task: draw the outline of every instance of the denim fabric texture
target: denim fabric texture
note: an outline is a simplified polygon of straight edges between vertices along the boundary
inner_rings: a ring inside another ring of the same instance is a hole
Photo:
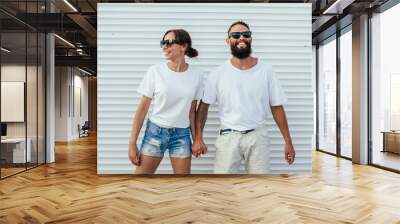
[[[148,120],[146,128],[144,137],[141,144],[140,151],[143,155],[157,157],[163,157],[166,150],[168,150],[170,157],[179,158],[184,158],[191,157],[192,153],[191,149],[192,147],[192,142],[190,128],[168,128],[162,127]]]

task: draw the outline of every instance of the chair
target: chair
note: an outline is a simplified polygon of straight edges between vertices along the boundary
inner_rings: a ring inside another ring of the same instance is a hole
[[[89,131],[90,127],[89,121],[85,121],[84,125],[81,125],[83,126],[79,128],[79,124],[78,126],[79,132],[79,138],[82,137],[87,137],[89,135]]]

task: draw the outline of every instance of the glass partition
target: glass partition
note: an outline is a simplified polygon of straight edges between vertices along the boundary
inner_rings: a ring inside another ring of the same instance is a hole
[[[45,46],[46,42],[45,38],[45,34],[26,24],[16,19],[11,15],[0,11],[0,38],[1,54],[0,61],[1,101],[0,110],[1,131],[0,158],[0,178],[4,178],[11,175],[21,172],[45,162],[45,69],[45,61],[46,57]],[[0,1],[0,7],[5,10],[11,12],[18,16],[23,16],[25,12],[32,13],[42,13],[45,8],[43,8],[44,1]]]
[[[326,43],[320,45],[318,49],[318,59],[319,63],[318,70],[318,108],[319,117],[318,128],[318,147],[319,149],[327,152],[336,154],[336,84],[336,38],[331,38],[334,39]]]
[[[2,32],[1,37],[1,87],[1,118],[2,128],[1,153],[2,168],[1,172],[2,178],[22,171],[26,170],[26,162],[30,162],[31,155],[31,151],[27,151],[26,136],[27,131],[26,118],[26,86],[27,69],[26,62],[27,58],[26,37],[26,32]]]

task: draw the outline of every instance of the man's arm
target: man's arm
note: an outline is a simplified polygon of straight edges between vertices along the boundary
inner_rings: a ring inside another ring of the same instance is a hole
[[[205,124],[207,119],[209,104],[204,103],[201,100],[197,110],[195,118],[195,133],[196,133],[192,150],[193,153],[196,157],[207,152],[207,147],[204,142],[203,139],[203,132]]]
[[[195,117],[197,104],[197,100],[193,100],[191,106],[189,114],[190,128],[193,140],[194,139],[195,139],[196,132],[195,127]]]
[[[285,112],[283,106],[271,106],[271,111],[274,119],[280,130],[285,142],[285,158],[288,163],[291,164],[294,162],[295,156],[295,151],[293,147],[291,138],[288,126],[288,124]]]
[[[202,101],[201,100],[198,109],[196,113],[196,127],[197,139],[203,139],[203,132],[207,118],[208,114],[209,104],[207,104]]]

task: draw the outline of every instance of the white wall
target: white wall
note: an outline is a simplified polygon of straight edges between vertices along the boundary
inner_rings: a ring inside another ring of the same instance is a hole
[[[43,79],[44,75],[42,72],[41,67],[15,63],[11,64],[3,64],[1,67],[1,82],[24,82],[26,86],[26,108],[24,101],[18,109],[14,108],[14,110],[19,110],[23,117],[26,111],[27,120],[26,121],[18,122],[7,122],[7,137],[12,138],[23,138],[27,136],[31,143],[30,147],[32,152],[32,161],[36,163],[36,157],[39,158],[39,163],[44,163],[44,126],[45,124],[43,111],[44,107],[44,84]],[[13,108],[3,106],[0,110],[13,110]],[[8,95],[2,95],[2,98],[8,98]],[[13,112],[17,114],[17,111]],[[40,155],[37,157],[37,153]]]
[[[254,55],[272,64],[289,99],[286,109],[295,148],[297,152],[297,161],[291,166],[287,165],[283,157],[283,141],[279,130],[270,117],[267,123],[270,127],[271,173],[304,172],[311,172],[311,146],[313,130],[313,106],[311,36],[311,4],[263,4],[257,3],[235,4],[135,4],[106,4],[98,4],[98,156],[98,173],[132,173],[134,168],[127,158],[128,140],[131,128],[133,116],[140,98],[139,94],[135,91],[149,66],[164,60],[159,44],[160,39],[166,30],[172,28],[184,28],[190,33],[193,41],[193,47],[199,50],[199,58],[188,61],[194,66],[208,73],[230,57],[229,49],[225,43],[227,28],[234,22],[240,19],[248,22],[254,34],[253,41],[253,49]],[[215,153],[214,143],[219,127],[218,110],[217,106],[211,106],[205,130],[205,141],[209,148],[208,154],[201,158],[194,158],[192,164],[192,173],[212,173]],[[158,173],[172,173],[169,159],[165,158],[158,169]],[[140,134],[139,142],[144,134]]]
[[[69,114],[68,109],[69,104],[68,102],[69,98],[68,93],[68,87],[70,83],[68,73],[68,67],[56,67],[55,70],[55,141],[68,141],[68,122],[67,124]]]
[[[26,68],[24,63],[24,65],[14,64],[10,64],[6,65],[2,65],[1,68],[1,81],[12,81],[25,82]],[[25,129],[26,125],[25,122],[8,122],[7,125],[7,137],[25,137]],[[7,109],[5,108],[1,108],[1,110]]]
[[[2,65],[1,68],[2,69],[1,74],[1,81],[2,81],[8,82],[6,81],[15,82],[13,81],[21,82],[25,82],[26,84],[26,68],[29,74],[34,68],[31,66],[26,67],[24,63],[24,65],[14,64],[9,64],[7,65]],[[10,137],[25,137],[25,132],[26,132],[25,128],[26,124],[25,122],[7,122],[7,136]],[[36,91],[34,95],[34,93],[27,93],[28,97],[32,96],[36,96]],[[7,110],[7,108],[1,108],[1,110]]]
[[[13,64],[15,65],[9,64],[7,65],[2,65],[1,69],[2,69],[1,75],[2,80],[0,81],[20,81],[25,82],[26,69],[25,64],[23,65]],[[29,69],[30,69],[29,65],[28,68]]]
[[[85,121],[88,121],[88,77],[86,76],[82,76],[82,74],[79,70],[75,70],[74,81],[73,86],[74,84],[74,96],[72,96],[74,100],[73,104],[74,106],[72,109],[72,115],[73,119],[71,119],[71,134],[73,138],[77,138],[79,137],[78,128],[77,130],[78,123],[81,127],[83,125]]]
[[[75,68],[69,67],[56,67],[55,88],[55,114],[56,126],[55,141],[70,141],[79,138],[78,127],[77,129],[78,124],[83,125],[84,122],[88,120],[88,78],[81,72]],[[82,92],[80,97],[82,108],[82,117],[78,109],[75,105],[79,104],[77,96],[79,95],[78,90]]]
[[[26,69],[30,71],[34,68],[30,66],[26,67],[24,63],[24,65],[12,64],[1,65],[1,81],[4,82],[22,82],[26,83]],[[24,122],[8,122],[8,132],[14,136],[21,137],[21,136],[25,136],[25,133]],[[4,110],[8,110],[11,108],[1,108],[2,112]],[[24,106],[20,109],[22,109],[22,113],[24,113]],[[8,96],[2,96],[2,98],[6,97]],[[18,126],[22,128],[17,128]]]
[[[25,88],[25,82],[9,82],[1,81],[1,109],[2,107],[1,114],[1,122],[24,122],[25,120],[24,116]]]
[[[82,114],[80,117],[80,122],[83,123],[88,120],[88,105],[89,107],[88,98],[88,78],[87,76],[83,76],[79,75],[81,76],[75,76],[76,80],[76,82],[75,80],[76,85],[80,87],[82,92],[81,99],[82,110]]]

